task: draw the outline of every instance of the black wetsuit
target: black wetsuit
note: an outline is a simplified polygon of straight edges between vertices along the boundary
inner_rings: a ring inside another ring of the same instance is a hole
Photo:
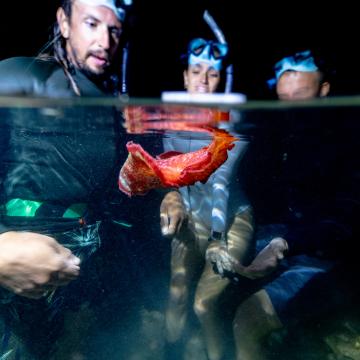
[[[24,199],[43,203],[36,212],[36,221],[15,216],[2,216],[1,222],[2,230],[16,229],[18,224],[23,229],[23,223],[29,221],[45,227],[63,226],[70,227],[79,222],[62,216],[71,204],[88,203],[87,210],[92,210],[89,216],[93,214],[92,203],[98,209],[105,190],[110,183],[116,184],[116,172],[119,168],[119,136],[121,117],[113,108],[102,107],[64,106],[66,107],[32,108],[3,108],[1,119],[2,148],[1,159],[1,204],[5,204],[12,199]],[[75,96],[69,82],[60,66],[54,61],[36,60],[32,58],[14,58],[0,62],[0,94],[52,97]],[[73,76],[83,94],[94,96],[106,96],[105,92],[79,71]]]
[[[121,124],[121,116],[112,107],[50,106],[48,107],[6,107],[0,109],[1,117],[0,125],[1,143],[0,163],[1,205],[0,231],[17,230],[25,230],[49,234],[85,261],[100,246],[99,225],[104,216],[103,205],[108,193],[116,190],[117,176],[125,152],[119,148]],[[75,298],[79,295],[78,291],[74,296],[76,286],[70,285],[64,288],[59,288],[51,298],[34,301],[19,297],[4,290],[0,293],[3,304],[1,310],[13,329],[19,327],[22,334],[28,326],[24,342],[30,341],[32,350],[36,350],[36,358],[48,358],[49,346],[57,330],[52,320],[56,319],[60,309],[64,307],[59,299],[66,298],[65,293]],[[71,97],[76,96],[63,70],[56,61],[30,58],[12,58],[0,62],[0,95],[21,95],[51,98]],[[100,85],[95,83],[80,71],[76,71],[73,76],[83,96],[102,96],[111,95]],[[6,346],[0,349],[0,357],[10,349]],[[118,192],[119,201],[126,200],[126,196]],[[34,207],[29,216],[25,216],[28,207]],[[8,331],[3,331],[4,338],[9,336]],[[80,203],[80,209],[74,213],[68,210],[77,210]],[[8,314],[18,314],[16,318]],[[34,314],[40,315],[37,321]],[[93,278],[90,286],[94,287]],[[37,322],[41,318],[41,325]],[[90,291],[83,289],[84,293]]]
[[[76,96],[72,88],[69,80],[66,76],[61,66],[51,57],[42,59],[30,57],[17,57],[4,60],[0,62],[1,81],[0,82],[0,95],[20,95],[37,96],[51,98],[72,97]],[[80,89],[82,96],[101,96],[112,95],[100,82],[97,84],[83,73],[74,69],[73,76]]]

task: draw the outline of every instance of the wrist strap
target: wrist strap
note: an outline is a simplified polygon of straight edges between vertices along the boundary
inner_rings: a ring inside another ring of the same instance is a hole
[[[217,240],[218,241],[224,241],[225,243],[225,234],[222,232],[212,231],[208,240],[209,241]]]

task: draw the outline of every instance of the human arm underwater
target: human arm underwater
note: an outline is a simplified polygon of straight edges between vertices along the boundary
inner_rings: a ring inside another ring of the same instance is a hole
[[[37,233],[17,231],[9,231],[4,233],[0,234],[0,285],[15,294],[30,298],[37,299],[42,297],[47,291],[52,290],[59,286],[67,285],[71,281],[75,279],[79,275],[80,267],[80,259],[75,256],[67,249],[61,245],[51,237],[43,235]]]
[[[176,235],[180,230],[187,220],[187,212],[181,196],[180,192],[176,190],[171,191],[167,192],[162,201],[160,207],[160,217],[161,229],[163,236],[172,237]]]
[[[74,256],[71,251],[62,246],[53,238],[35,232],[19,231],[5,225],[0,221],[0,286],[15,294],[30,298],[37,299],[41,297],[48,291],[67,284],[78,276],[80,268],[80,259]],[[47,79],[59,65],[53,60],[47,61],[29,57],[17,57],[4,60],[0,62],[0,96],[46,96]],[[4,141],[1,145],[5,148],[1,155],[5,153],[8,146],[7,142],[11,134],[6,133],[8,123],[4,121],[4,129],[1,129]],[[6,171],[7,167],[1,157],[2,171]],[[1,173],[0,185],[6,174]]]

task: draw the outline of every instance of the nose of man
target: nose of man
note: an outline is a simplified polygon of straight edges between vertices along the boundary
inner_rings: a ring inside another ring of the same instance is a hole
[[[110,35],[108,29],[100,28],[98,34],[97,43],[98,47],[106,51],[110,49]]]

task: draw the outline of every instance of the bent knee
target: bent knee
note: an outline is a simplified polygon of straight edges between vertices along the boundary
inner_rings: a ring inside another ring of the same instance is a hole
[[[170,286],[170,297],[171,301],[176,302],[183,302],[187,300],[189,292],[188,293],[188,288],[185,286]]]
[[[202,298],[196,297],[194,302],[193,309],[195,313],[198,318],[201,318],[208,313],[208,307],[206,303]]]
[[[200,319],[206,316],[214,311],[215,303],[214,301],[209,301],[209,299],[205,299],[201,297],[195,297],[195,299],[193,307],[195,313],[198,318]]]
[[[238,307],[233,323],[233,329],[235,334],[242,334],[245,336],[258,338],[266,335],[271,332],[271,331],[281,327],[282,325],[269,298],[264,290],[263,290],[251,296]]]
[[[219,297],[220,297],[223,291],[222,286],[216,289],[212,289],[211,288],[212,292],[202,286],[197,288],[193,307],[195,314],[199,317],[205,316],[210,313],[213,313],[218,305],[219,301]]]

